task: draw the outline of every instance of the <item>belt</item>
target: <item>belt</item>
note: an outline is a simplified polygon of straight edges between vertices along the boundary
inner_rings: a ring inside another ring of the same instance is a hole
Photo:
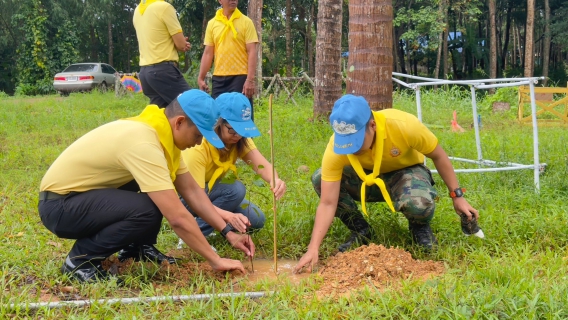
[[[176,61],[163,61],[158,63],[142,66],[143,67],[155,66],[163,64],[171,64],[176,66],[176,67],[178,66],[178,62]]]
[[[61,195],[53,192],[47,191],[41,191],[39,194],[39,199],[40,201],[47,200],[51,200],[63,198],[67,196],[68,195]]]

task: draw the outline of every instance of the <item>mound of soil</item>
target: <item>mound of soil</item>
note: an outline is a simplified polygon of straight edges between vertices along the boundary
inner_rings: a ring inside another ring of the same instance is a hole
[[[347,294],[366,285],[373,286],[379,289],[389,285],[396,285],[397,281],[410,278],[421,279],[427,279],[442,274],[445,270],[442,262],[416,260],[412,258],[411,254],[401,249],[395,248],[386,248],[381,245],[371,244],[367,246],[362,246],[352,251],[338,254],[326,260],[319,272],[324,281],[322,286],[318,292],[318,296],[340,295]]]

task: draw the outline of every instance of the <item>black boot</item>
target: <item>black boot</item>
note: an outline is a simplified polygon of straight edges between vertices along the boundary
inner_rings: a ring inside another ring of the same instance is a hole
[[[132,258],[136,261],[152,261],[161,264],[164,260],[171,264],[175,264],[177,261],[177,259],[173,257],[165,255],[152,245],[139,245],[131,244],[126,248],[119,251],[118,256],[119,261],[122,262],[128,259]]]
[[[67,256],[64,263],[61,268],[61,272],[64,274],[68,274],[80,282],[90,282],[102,280],[108,280],[110,276],[102,267],[101,260],[92,260],[84,262],[79,263],[73,261]]]
[[[342,244],[337,248],[341,252],[345,252],[354,245],[356,246],[365,245],[369,244],[373,236],[373,230],[365,219],[359,211],[353,211],[355,212],[342,213],[336,216],[352,231],[348,239]]]
[[[433,247],[437,245],[437,240],[432,231],[429,223],[424,224],[420,224],[411,222],[409,222],[409,229],[412,236],[414,242],[421,246],[428,251],[432,250]]]

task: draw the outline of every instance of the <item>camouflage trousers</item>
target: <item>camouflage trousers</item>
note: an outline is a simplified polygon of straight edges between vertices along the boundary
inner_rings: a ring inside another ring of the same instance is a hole
[[[402,212],[410,222],[422,224],[428,223],[434,217],[435,201],[437,194],[430,170],[422,164],[416,165],[386,173],[379,176],[384,181],[396,211]],[[351,166],[345,166],[343,172],[340,188],[340,192],[337,209],[335,215],[337,217],[354,216],[363,216],[358,208],[356,201],[360,201],[360,192],[362,181]],[[367,186],[366,195],[366,202],[385,202],[381,192],[378,186],[374,185],[372,186]],[[317,194],[321,197],[321,168],[314,172],[312,176],[312,183]],[[367,175],[372,171],[366,170]]]

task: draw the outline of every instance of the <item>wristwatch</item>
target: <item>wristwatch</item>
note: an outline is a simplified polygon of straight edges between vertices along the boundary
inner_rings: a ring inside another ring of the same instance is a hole
[[[233,233],[236,229],[229,223],[227,223],[227,225],[221,231],[221,235],[226,238],[226,236],[229,232],[233,231]]]
[[[449,193],[449,194],[452,199],[455,198],[463,197],[463,196],[467,189],[459,187],[457,188]]]

